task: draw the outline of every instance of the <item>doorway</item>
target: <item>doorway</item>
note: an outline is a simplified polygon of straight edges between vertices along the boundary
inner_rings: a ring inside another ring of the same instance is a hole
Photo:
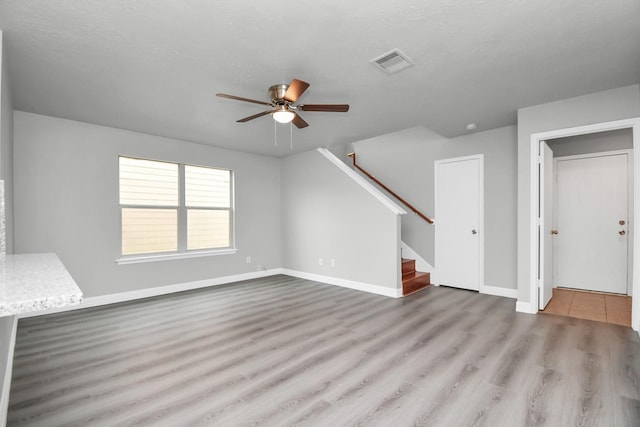
[[[435,213],[437,220],[435,230],[435,258],[438,284],[482,292],[483,279],[483,155],[476,155],[435,161],[434,165],[435,177]]]
[[[620,129],[631,129],[633,142],[633,164],[640,164],[640,118],[622,120],[531,134],[530,145],[531,164],[530,173],[531,190],[530,195],[530,255],[529,303],[518,303],[518,310],[533,313],[538,312],[539,285],[544,281],[544,273],[540,268],[541,264],[540,257],[541,240],[540,225],[543,220],[540,215],[541,202],[539,198],[540,188],[544,186],[544,175],[539,173],[539,149],[541,141],[558,138],[589,134]],[[634,206],[629,217],[629,236],[630,242],[629,249],[631,254],[640,254],[640,230],[632,225],[640,222],[640,210]],[[640,261],[633,257],[629,267],[632,271],[631,290],[631,295],[640,295]],[[640,331],[640,298],[634,298],[632,302],[632,328]],[[640,174],[634,174],[633,185],[633,200],[640,200]]]
[[[560,287],[627,295],[628,291],[628,273],[629,189],[630,151],[615,151],[554,158],[555,184],[555,201],[553,247],[553,282],[555,287]]]

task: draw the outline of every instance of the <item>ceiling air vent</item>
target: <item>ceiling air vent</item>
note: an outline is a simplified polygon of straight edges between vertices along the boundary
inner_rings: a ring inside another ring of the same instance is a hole
[[[398,49],[394,49],[370,61],[375,66],[388,74],[392,74],[414,65],[413,61],[405,54]]]

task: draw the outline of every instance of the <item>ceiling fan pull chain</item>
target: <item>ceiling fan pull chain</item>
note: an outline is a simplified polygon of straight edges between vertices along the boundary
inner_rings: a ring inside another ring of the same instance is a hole
[[[274,122],[274,145],[277,146],[277,125],[275,119]]]
[[[293,149],[292,136],[292,130],[293,126],[292,122],[288,123],[290,124],[290,149]]]

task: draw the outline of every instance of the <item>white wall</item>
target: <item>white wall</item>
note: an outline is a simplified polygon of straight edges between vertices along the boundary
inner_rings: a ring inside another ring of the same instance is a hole
[[[517,227],[518,245],[517,249],[518,257],[518,301],[523,304],[530,303],[530,280],[531,270],[530,266],[531,252],[530,226],[531,214],[531,147],[531,134],[536,133],[636,117],[640,116],[640,90],[638,85],[634,85],[525,108],[518,109],[518,207],[517,214],[518,222]]]
[[[0,156],[0,179],[5,180],[5,208],[7,253],[11,253],[13,249],[12,181],[13,169],[12,165],[13,125],[12,121],[13,111],[10,86],[8,80],[6,53],[4,47],[2,30],[0,33]],[[13,351],[13,332],[17,321],[15,316],[0,317],[0,424],[4,426],[9,397],[9,389]]]
[[[87,297],[91,297],[257,271],[257,264],[270,268],[281,267],[280,164],[278,159],[84,123],[14,111],[15,252],[56,252]],[[118,155],[124,155],[226,168],[234,170],[236,194],[236,245],[239,250],[237,254],[116,266],[115,260],[120,256],[120,239],[118,195]],[[246,264],[246,256],[252,256],[252,264]]]
[[[552,150],[554,157],[568,156],[629,149],[633,149],[633,136],[631,128],[601,132],[547,140],[546,142]]]
[[[2,33],[0,30],[0,70],[1,82],[0,91],[0,179],[4,180],[5,186],[5,214],[6,246],[7,253],[13,253],[13,248],[14,244],[13,239],[13,109],[11,91],[11,87],[9,83],[8,68],[5,51],[2,47]]]
[[[510,289],[516,289],[516,127],[510,126],[487,131],[475,133],[451,139],[446,138],[423,127],[418,127],[353,143],[358,163],[406,200],[429,217],[434,216],[434,160],[484,153],[485,235],[485,285]],[[428,262],[434,266],[434,231],[439,220],[435,217],[435,225],[430,225],[417,216],[410,213],[402,218],[402,240]]]
[[[392,289],[398,289],[400,274],[400,260],[399,245],[400,223],[399,216],[390,210],[317,151],[310,151],[282,159],[283,268]],[[321,257],[324,265],[318,264]],[[333,258],[336,266],[330,265]]]
[[[348,155],[353,150],[352,144],[336,144],[326,148],[344,163],[351,167],[352,167],[350,159]]]

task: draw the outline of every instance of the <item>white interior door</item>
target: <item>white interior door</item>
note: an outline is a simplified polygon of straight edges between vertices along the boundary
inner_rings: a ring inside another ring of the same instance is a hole
[[[540,153],[541,157],[540,166],[540,173],[543,178],[543,185],[540,185],[540,208],[539,243],[540,250],[539,275],[539,295],[538,302],[540,310],[543,310],[551,299],[553,290],[553,241],[552,236],[555,231],[553,228],[553,203],[554,195],[553,191],[554,177],[554,165],[553,152],[545,142],[541,140],[540,145]]]
[[[556,159],[557,186],[557,227],[558,233],[554,238],[554,260],[556,275],[555,282],[559,286],[623,294],[627,293],[628,233],[628,153],[607,155],[577,156]]]
[[[482,156],[435,161],[435,215],[435,239],[437,280],[439,284],[478,291],[480,287],[482,271],[482,214],[481,210],[483,182],[482,175]]]

